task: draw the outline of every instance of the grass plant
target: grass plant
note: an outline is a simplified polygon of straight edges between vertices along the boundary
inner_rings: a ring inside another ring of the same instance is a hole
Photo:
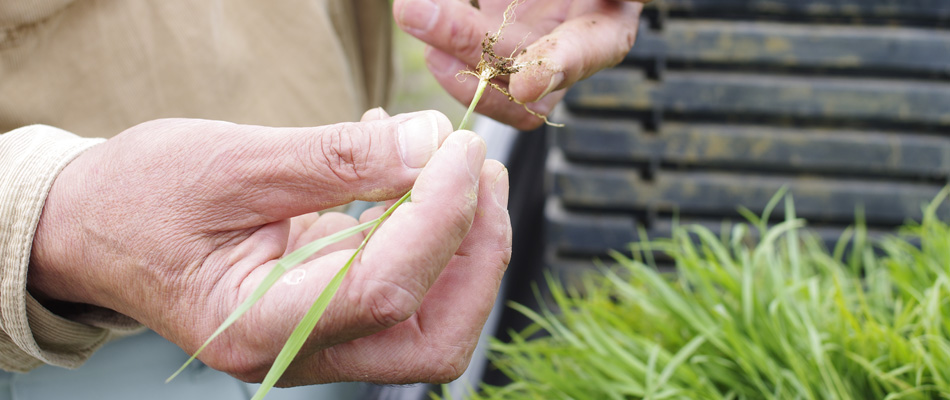
[[[512,305],[534,322],[529,328],[511,334],[510,342],[493,341],[491,361],[513,381],[505,386],[484,386],[470,398],[481,399],[950,399],[950,225],[937,218],[937,208],[948,197],[946,189],[924,211],[923,221],[905,224],[896,235],[871,243],[862,224],[846,232],[832,250],[802,229],[806,223],[795,216],[793,202],[786,196],[784,221],[767,228],[768,213],[718,234],[699,226],[677,226],[671,238],[645,241],[632,246],[633,258],[614,253],[617,266],[587,276],[577,285],[568,287],[553,278],[548,278],[549,296],[540,310]],[[648,256],[654,252],[663,252],[675,261],[676,274],[659,273]]]

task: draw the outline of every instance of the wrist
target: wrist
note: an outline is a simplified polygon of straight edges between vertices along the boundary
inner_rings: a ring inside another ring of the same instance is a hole
[[[29,268],[27,272],[27,291],[44,305],[51,305],[57,303],[91,303],[90,299],[83,295],[85,284],[82,276],[74,272],[80,265],[85,254],[77,236],[82,226],[79,212],[70,212],[72,200],[69,191],[70,169],[68,165],[56,178],[49,192],[33,237]]]

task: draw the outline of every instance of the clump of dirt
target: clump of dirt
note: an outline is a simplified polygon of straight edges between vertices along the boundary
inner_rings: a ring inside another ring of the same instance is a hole
[[[510,101],[523,106],[527,112],[543,120],[546,124],[560,127],[564,125],[550,122],[547,117],[528,108],[526,104],[515,99],[504,87],[493,81],[496,77],[517,74],[528,63],[516,63],[515,56],[520,50],[520,54],[526,53],[527,49],[522,49],[524,39],[516,46],[514,51],[509,56],[503,56],[496,53],[495,46],[503,39],[502,32],[507,26],[514,22],[515,16],[515,10],[524,0],[513,0],[509,5],[503,16],[503,20],[498,30],[493,33],[487,33],[481,45],[482,49],[481,59],[474,71],[466,70],[460,71],[458,75],[470,75],[485,81],[494,89],[505,95]],[[537,65],[541,65],[542,60],[534,61]]]

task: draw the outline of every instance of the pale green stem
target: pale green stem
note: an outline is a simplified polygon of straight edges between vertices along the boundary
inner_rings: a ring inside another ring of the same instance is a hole
[[[489,81],[487,78],[481,77],[473,99],[460,124],[457,130],[467,129],[469,125],[469,121],[471,116],[474,112],[476,106],[480,100],[486,88]]]

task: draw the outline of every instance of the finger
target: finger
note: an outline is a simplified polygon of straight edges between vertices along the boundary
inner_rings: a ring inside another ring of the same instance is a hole
[[[287,236],[289,241],[286,247],[295,248],[299,247],[298,241],[293,239],[302,235],[320,218],[321,214],[316,212],[295,217],[287,221],[290,225],[289,233]]]
[[[439,145],[452,130],[451,122],[442,114],[434,111],[426,111],[359,123],[348,123],[312,128],[296,128],[230,127],[240,132],[230,134],[218,157],[212,156],[205,168],[212,171],[228,171],[214,174],[210,179],[218,179],[205,184],[210,190],[202,194],[205,201],[212,202],[222,215],[216,215],[217,219],[228,223],[230,229],[258,225],[348,203],[354,200],[377,201],[397,197],[408,190]]]
[[[391,117],[382,107],[377,107],[366,111],[362,116],[360,120],[361,122],[365,122],[381,120]]]
[[[470,228],[476,207],[477,181],[484,160],[486,149],[484,141],[472,132],[460,131],[451,135],[420,176],[413,189],[412,202],[402,205],[379,230],[366,247],[360,259],[360,264],[352,270],[352,286],[347,291],[360,294],[357,304],[353,304],[347,317],[349,325],[365,327],[376,330],[386,328],[409,317],[418,307],[426,293],[454,253]]]
[[[363,212],[360,216],[359,223],[365,223],[380,217],[384,213],[388,207],[381,206],[377,206],[368,209]]]
[[[507,208],[509,189],[508,172],[500,162],[488,159],[483,168],[479,185],[478,206],[472,228],[456,252],[456,256],[429,291],[422,306],[426,312],[424,322],[443,324],[453,329],[458,328],[454,336],[476,336],[494,304],[494,298],[511,257],[512,237],[511,224]]]
[[[527,48],[526,52],[517,58],[517,62],[525,64],[521,71],[510,79],[510,87],[512,96],[521,101],[535,101],[556,90],[566,88],[598,71],[618,64],[631,49],[635,41],[642,4],[631,2],[601,2],[595,10],[573,18],[565,22]]]
[[[291,234],[294,239],[293,243],[287,248],[286,255],[302,246],[319,239],[358,225],[357,219],[342,213],[331,212],[320,215],[308,221],[304,219],[294,218],[291,223],[297,226],[292,227]],[[364,238],[364,234],[356,234],[325,247],[308,259],[314,259],[333,252],[346,249],[355,249]]]
[[[426,52],[427,66],[435,78],[445,89],[452,96],[463,104],[469,104],[474,96],[475,91],[478,84],[478,79],[471,76],[456,76],[460,68],[465,68],[463,63],[451,55],[440,50],[429,47]],[[536,128],[542,124],[543,120],[525,111],[524,106],[511,101],[508,97],[492,88],[487,88],[475,111],[521,130],[530,130]],[[530,109],[541,115],[548,115],[556,104],[563,96],[564,92],[556,92],[537,102],[527,104]]]
[[[403,30],[428,44],[456,57],[468,65],[475,66],[481,58],[482,42],[488,33],[493,33],[499,29],[502,21],[504,8],[507,4],[500,9],[496,9],[489,4],[483,4],[482,10],[476,9],[467,2],[455,0],[395,0],[393,7],[394,18],[397,24]],[[513,54],[520,43],[529,43],[540,36],[523,24],[511,24],[506,27],[501,41],[495,47],[496,53],[503,56]],[[527,10],[540,13],[542,10]]]
[[[456,255],[427,293],[422,305],[417,313],[420,330],[430,334],[432,342],[443,344],[436,351],[448,351],[450,354],[433,354],[433,359],[442,358],[462,361],[464,354],[452,354],[452,348],[458,346],[460,350],[468,349],[469,356],[490,313],[511,256],[512,246],[512,230],[507,208],[509,184],[507,171],[501,163],[489,159],[485,164],[480,180],[477,212],[471,229],[457,251]]]
[[[494,303],[503,276],[511,256],[511,224],[506,207],[509,187],[507,170],[497,161],[487,160],[483,167],[480,180],[477,211],[472,227],[450,263],[440,275],[413,318],[377,334],[337,345],[307,360],[309,376],[322,376],[329,380],[350,380],[371,377],[376,381],[389,383],[432,382],[445,382],[457,378],[467,367],[481,331]]]

